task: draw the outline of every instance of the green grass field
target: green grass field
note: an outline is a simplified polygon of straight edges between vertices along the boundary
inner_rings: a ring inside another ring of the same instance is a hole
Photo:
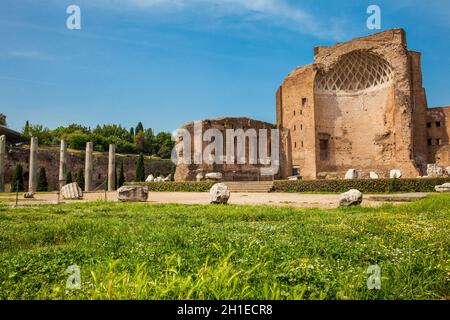
[[[0,204],[0,299],[450,299],[450,195],[440,195],[397,207],[389,206],[375,209],[361,208],[348,208],[332,210],[298,209],[283,207],[155,205],[144,204],[94,203],[19,208],[15,209]],[[81,269],[81,290],[66,290],[66,267],[77,264]],[[376,263],[381,267],[381,290],[368,290],[367,285],[367,268]]]

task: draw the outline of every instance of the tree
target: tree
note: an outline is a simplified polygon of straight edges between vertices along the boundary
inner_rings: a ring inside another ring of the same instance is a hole
[[[129,133],[130,137],[130,141],[133,141],[134,140],[135,132],[134,134],[134,129],[135,128],[131,127]]]
[[[12,186],[12,191],[24,191],[23,171],[23,167],[19,164],[17,164],[15,170],[13,177]]]
[[[6,115],[5,115],[2,113],[0,113],[0,125],[6,126],[7,125],[6,120]]]
[[[48,191],[48,185],[45,168],[40,168],[39,174],[38,178],[37,191]]]
[[[157,156],[158,154],[158,156],[164,159],[170,159],[171,157],[172,150],[174,146],[174,142],[172,140],[172,136],[170,133],[166,132],[160,132],[156,137],[156,146],[158,146]]]
[[[136,127],[135,131],[135,135],[136,135],[140,132],[144,132],[144,128],[142,123],[140,122],[139,122]]]
[[[144,157],[142,153],[139,156],[137,163],[136,170],[136,182],[144,182],[146,178],[145,175]]]
[[[90,132],[88,128],[84,126],[76,124],[71,124],[68,126],[61,126],[51,131],[52,136],[56,137],[60,140],[64,139],[65,136],[74,133],[80,133],[89,134]]]
[[[88,134],[83,133],[76,131],[78,132],[71,133],[65,136],[65,141],[66,139],[69,148],[76,149],[80,150],[81,149],[85,148],[86,144],[90,140]]]
[[[145,129],[143,136],[143,146],[144,152],[150,155],[153,155],[155,152],[155,137],[151,128],[147,128],[149,129]]]
[[[114,169],[114,185],[117,191],[118,187],[117,188],[118,181],[117,170],[117,166],[115,166]]]
[[[34,137],[38,138],[40,146],[41,145],[51,145],[53,138],[49,129],[40,125],[35,125],[29,124],[29,137]]]
[[[121,166],[120,167],[118,181],[117,188],[118,188],[122,187],[125,183],[124,167],[123,162],[121,162]]]
[[[136,133],[135,138],[135,143],[137,151],[141,153],[144,152],[144,133],[141,131],[140,131]]]
[[[66,180],[66,184],[69,184],[73,182],[73,180],[71,172],[68,172],[67,175]]]
[[[22,135],[26,138],[30,138],[30,128],[29,121],[27,120],[24,127],[22,131]]]
[[[82,168],[80,168],[77,174],[77,176],[76,181],[79,187],[83,190],[85,186],[85,182],[84,173]]]

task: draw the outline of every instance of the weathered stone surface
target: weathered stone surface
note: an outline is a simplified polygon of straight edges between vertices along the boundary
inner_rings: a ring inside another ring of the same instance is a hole
[[[227,204],[231,194],[226,185],[222,183],[218,183],[213,186],[210,190],[210,195],[211,203],[214,204]]]
[[[349,169],[351,170],[348,170],[346,174],[344,179],[347,180],[359,179],[358,178],[358,174],[357,170],[353,169]]]
[[[427,176],[431,178],[436,177],[442,177],[444,174],[444,169],[436,164],[428,164],[427,167]]]
[[[83,193],[81,189],[76,182],[75,182],[68,184],[64,185],[61,189],[61,195],[63,199],[72,200],[79,200],[83,198]]]
[[[343,178],[344,174],[336,172],[320,172],[317,177],[319,178],[317,179],[334,180],[340,180]]]
[[[223,178],[223,174],[219,172],[214,172],[216,173],[207,173],[205,176],[206,179],[213,180],[221,180]]]
[[[63,140],[61,140],[60,145],[60,157],[59,162],[60,160],[59,167],[59,178],[60,188],[61,188],[66,184],[67,180],[67,142]]]
[[[288,177],[288,180],[291,181],[298,181],[299,179],[299,177],[297,176],[292,176]]]
[[[379,179],[379,175],[375,172],[371,171],[373,172],[370,172],[369,177],[370,175],[370,179],[377,180],[375,179]]]
[[[428,146],[428,150],[429,154],[428,163],[435,163],[441,167],[445,168],[450,166],[450,105],[445,107],[431,108],[427,109],[427,134],[426,138],[430,139],[431,145]]]
[[[108,169],[108,191],[114,191],[116,188],[115,181],[116,183],[116,148],[115,144],[110,144],[109,147]]]
[[[37,190],[38,160],[38,138],[34,137],[31,138],[30,146],[29,167],[29,176],[28,191],[30,194],[34,194]]]
[[[450,166],[446,168],[446,172],[449,177],[450,175]]]
[[[359,190],[353,189],[349,191],[340,195],[339,198],[339,202],[340,206],[354,206],[359,205],[362,203],[363,199],[363,195]]]
[[[146,178],[145,182],[153,182],[155,179],[155,177],[151,174]]]
[[[444,193],[442,192],[450,192],[450,183],[445,183],[445,184],[434,187],[436,188],[434,189],[438,192]]]
[[[91,142],[87,142],[86,144],[85,159],[85,165],[84,169],[85,179],[85,191],[88,192],[93,190],[93,143]]]
[[[118,200],[124,202],[146,202],[148,198],[148,187],[142,186],[121,186],[123,187],[119,188],[117,192]]]
[[[402,177],[402,173],[401,170],[397,169],[394,169],[390,171],[390,178],[392,179],[396,178],[398,179]]]

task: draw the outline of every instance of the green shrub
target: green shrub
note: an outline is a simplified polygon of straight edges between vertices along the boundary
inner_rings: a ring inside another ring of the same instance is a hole
[[[425,192],[435,192],[435,186],[450,182],[450,178],[432,178],[428,179],[390,179],[368,180],[321,180],[287,181],[274,181],[274,192],[285,193],[341,193],[349,191],[351,189],[356,189],[366,193]],[[203,181],[201,182],[168,182],[160,183],[154,182],[128,183],[128,184],[148,186],[150,191],[159,192],[208,192],[215,182]]]
[[[85,148],[86,144],[89,140],[89,136],[87,134],[78,132],[73,132],[75,133],[67,134],[66,138],[69,148],[83,150],[81,149]]]
[[[337,180],[283,181],[275,181],[274,186],[274,191],[277,192],[298,193],[307,192],[321,192],[338,193],[345,192],[351,189],[356,189],[362,192],[371,193],[413,192],[435,192],[435,186],[450,182],[450,178],[425,178],[423,179],[398,179],[358,180]]]

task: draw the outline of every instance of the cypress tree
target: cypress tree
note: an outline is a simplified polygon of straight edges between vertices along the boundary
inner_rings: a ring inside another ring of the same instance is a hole
[[[114,171],[114,183],[116,190],[118,189],[117,184],[118,186],[118,181],[117,170],[117,166],[115,166]]]
[[[135,131],[135,135],[136,135],[140,132],[144,133],[142,132],[144,132],[144,128],[142,122],[139,122],[136,127]]]
[[[80,168],[77,174],[77,178],[76,181],[79,187],[83,190],[84,190],[85,182],[84,173],[82,168]]]
[[[25,124],[25,128],[24,126],[23,131],[22,133],[24,137],[28,138],[30,135],[30,127],[28,119]]]
[[[48,185],[45,168],[40,168],[39,174],[38,178],[37,191],[48,191]]]
[[[139,156],[137,163],[136,170],[136,182],[144,182],[145,180],[145,172],[144,161],[144,157],[142,153]]]
[[[15,170],[13,177],[12,186],[12,191],[15,192],[18,190],[20,193],[20,191],[24,191],[23,169],[23,167],[19,164],[17,164]]]
[[[118,184],[117,186],[118,188],[122,187],[125,183],[124,168],[123,162],[122,161],[120,168],[118,180]]]

